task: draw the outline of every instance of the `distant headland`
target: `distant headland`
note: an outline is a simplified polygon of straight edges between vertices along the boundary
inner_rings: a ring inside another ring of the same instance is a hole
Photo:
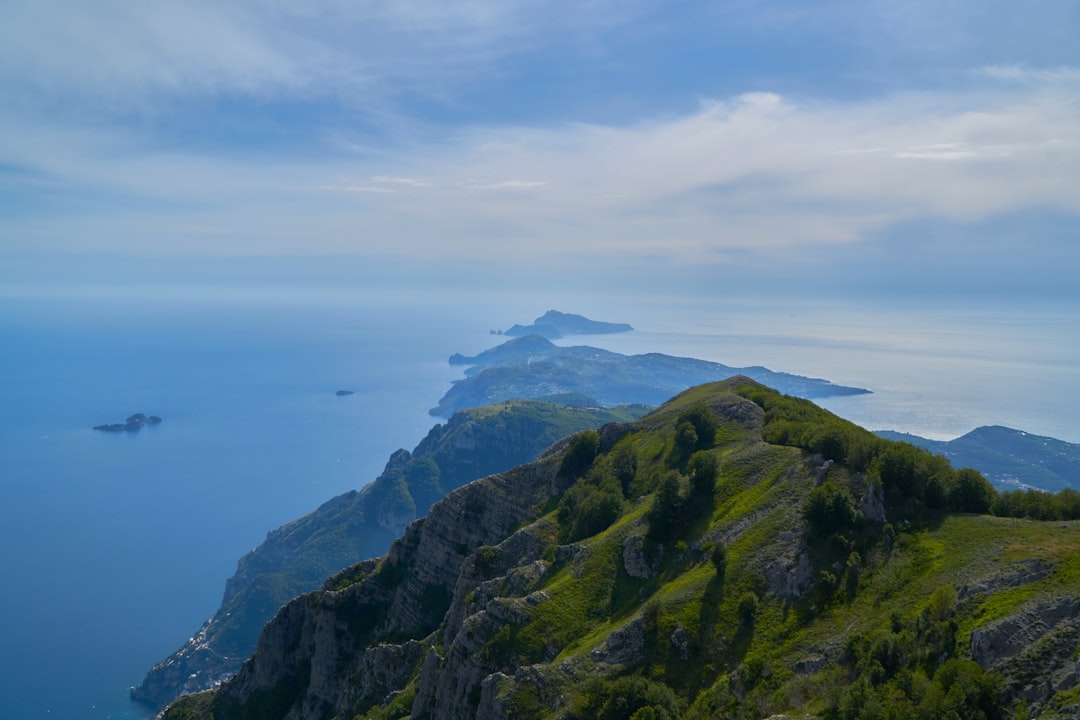
[[[530,335],[538,335],[547,339],[556,339],[569,335],[613,334],[632,331],[633,327],[626,323],[617,323],[594,321],[581,315],[565,313],[550,309],[528,326],[517,324],[505,331],[493,330],[491,334],[518,337]]]
[[[93,426],[93,430],[109,432],[118,432],[125,431],[132,432],[140,430],[146,425],[155,425],[162,422],[162,418],[155,415],[148,416],[142,413],[137,413],[128,417],[124,423],[105,424],[101,425]]]

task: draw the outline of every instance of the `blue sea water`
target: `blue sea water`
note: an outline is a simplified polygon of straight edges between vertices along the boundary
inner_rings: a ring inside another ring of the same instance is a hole
[[[472,327],[472,317],[406,302],[390,308],[364,298],[296,302],[296,298],[162,295],[161,291],[99,296],[8,299],[0,305],[0,561],[4,582],[0,600],[0,718],[137,718],[143,715],[127,701],[127,690],[212,615],[238,558],[262,540],[266,532],[313,509],[328,498],[372,481],[395,448],[412,448],[437,420],[426,414],[459,372],[445,363],[452,350],[477,351],[488,345],[487,328]],[[93,425],[120,422],[135,412],[160,415],[165,421],[133,434],[91,431]],[[338,389],[354,390],[353,396],[337,397]]]
[[[875,394],[825,401],[828,407],[863,424],[949,438],[991,421],[1079,442],[1080,330],[1075,312],[899,311],[799,303],[769,305],[627,298],[472,299],[357,291],[340,293],[223,292],[129,288],[119,292],[0,296],[0,561],[4,582],[0,600],[0,693],[3,718],[142,718],[126,694],[152,664],[176,649],[215,609],[237,559],[273,528],[309,511],[328,498],[372,481],[393,449],[413,446],[437,420],[426,414],[461,370],[445,363],[450,352],[475,353],[500,341],[487,330],[527,321],[551,307],[636,325],[634,334],[570,339],[623,352],[658,351],[813,375],[873,389]],[[134,412],[161,415],[163,424],[133,433],[95,433],[90,426],[121,421]]]

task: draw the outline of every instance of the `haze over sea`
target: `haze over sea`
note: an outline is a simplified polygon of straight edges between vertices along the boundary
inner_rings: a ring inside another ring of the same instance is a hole
[[[130,289],[59,296],[7,293],[0,301],[0,469],[5,497],[0,507],[0,544],[6,589],[0,596],[0,667],[4,718],[142,718],[126,691],[211,615],[237,559],[276,526],[304,514],[332,496],[374,480],[392,450],[412,447],[437,420],[426,414],[459,372],[445,362],[451,352],[475,353],[502,340],[487,333],[554,308],[636,325],[632,334],[564,339],[624,352],[668,352],[741,366],[754,364],[871,388],[873,395],[827,400],[822,404],[870,428],[892,428],[934,437],[954,437],[980,424],[999,423],[1080,443],[1080,412],[1066,390],[1080,385],[1080,316],[1071,311],[874,309],[822,303],[667,299],[662,304],[615,297],[604,300],[566,295],[491,302],[479,296],[450,300],[436,293],[224,292]],[[95,433],[90,426],[120,421],[133,412],[161,415],[163,424],[133,433]],[[355,390],[352,396],[336,397],[337,389]]]

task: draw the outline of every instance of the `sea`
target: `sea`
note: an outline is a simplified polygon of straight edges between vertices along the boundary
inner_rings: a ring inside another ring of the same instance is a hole
[[[0,293],[0,632],[0,719],[141,720],[147,714],[128,700],[128,690],[212,616],[239,557],[260,542],[268,531],[374,479],[393,450],[413,447],[440,420],[427,414],[462,371],[446,362],[451,353],[473,354],[505,340],[490,331],[529,321],[551,308],[634,325],[634,333],[564,339],[626,353],[665,352],[741,366],[758,365],[871,389],[873,394],[823,400],[827,408],[872,429],[894,429],[946,440],[985,424],[999,424],[1080,443],[1080,315],[1075,309],[961,303],[953,307],[718,297],[714,299],[575,294],[498,297],[430,291],[254,287],[11,288]],[[137,411],[164,420],[137,432],[104,433],[91,426],[119,422]]]

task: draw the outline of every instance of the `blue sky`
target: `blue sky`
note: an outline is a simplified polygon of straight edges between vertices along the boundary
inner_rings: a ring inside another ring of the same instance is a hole
[[[990,1],[678,2],[370,2],[85,2],[7,0],[0,29],[0,265],[5,284],[210,276],[224,280],[319,264],[403,278],[459,276],[474,281],[508,272],[535,286],[560,276],[616,285],[654,279],[656,289],[713,287],[721,275],[733,289],[802,283],[808,292],[1001,293],[1070,298],[1080,262],[1080,6],[1074,0]]]

